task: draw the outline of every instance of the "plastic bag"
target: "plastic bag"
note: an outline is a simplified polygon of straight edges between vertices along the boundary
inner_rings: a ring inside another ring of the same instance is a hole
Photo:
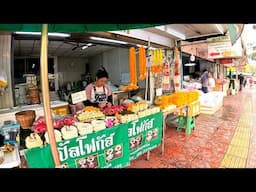
[[[7,87],[8,84],[7,77],[6,73],[2,70],[0,72],[0,87],[4,88]]]
[[[6,74],[1,68],[0,73],[0,96],[4,94],[6,91],[7,93],[7,85],[8,87],[7,76]]]

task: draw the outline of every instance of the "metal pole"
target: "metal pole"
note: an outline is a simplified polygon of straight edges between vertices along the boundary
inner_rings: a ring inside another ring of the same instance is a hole
[[[50,105],[49,91],[48,74],[48,28],[48,24],[42,24],[42,28],[41,47],[40,63],[41,77],[41,83],[43,99],[44,114],[45,116],[47,129],[52,155],[54,160],[55,166],[60,166],[60,161],[56,144],[56,141],[53,127],[51,110]]]
[[[146,102],[148,98],[148,90],[150,90],[148,86],[149,82],[150,74],[150,68],[147,64],[146,71],[146,83],[145,98]],[[149,160],[150,160],[150,150],[149,152],[148,150],[146,159]],[[149,54],[150,44],[150,36],[148,39],[148,52]]]

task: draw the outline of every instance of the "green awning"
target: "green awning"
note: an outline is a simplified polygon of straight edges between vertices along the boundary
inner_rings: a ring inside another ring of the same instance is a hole
[[[228,24],[228,29],[231,41],[231,44],[234,45],[237,40],[241,35],[243,31],[244,27],[244,24]]]
[[[160,25],[164,25],[162,24],[48,24],[48,32],[64,32],[68,33],[75,32],[89,32],[110,31],[123,30],[136,29],[140,29],[144,28],[153,27]],[[16,31],[31,32],[41,32],[41,24],[0,24],[0,31],[5,31],[12,32]]]

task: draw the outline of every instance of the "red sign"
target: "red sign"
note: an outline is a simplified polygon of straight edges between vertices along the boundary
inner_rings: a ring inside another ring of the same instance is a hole
[[[234,61],[230,58],[225,58],[227,59],[219,59],[219,63],[222,64],[232,64],[233,62]]]

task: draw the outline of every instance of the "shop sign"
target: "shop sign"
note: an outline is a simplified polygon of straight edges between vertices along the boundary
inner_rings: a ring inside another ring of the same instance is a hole
[[[219,59],[219,64],[232,64],[233,63],[233,59],[231,58],[225,58],[223,59]]]
[[[219,59],[224,58],[237,57],[241,57],[242,55],[242,48],[241,39],[240,39],[232,46],[230,41],[214,42],[209,42],[208,45],[208,59]]]
[[[84,90],[79,92],[73,93],[71,95],[73,105],[74,104],[78,104],[76,103],[82,102],[87,100],[86,91]]]
[[[107,129],[94,133],[63,141],[57,143],[57,147],[61,163],[64,167],[75,168],[118,168],[125,167],[129,165],[129,148],[127,131],[127,124],[119,124],[121,125],[111,128]],[[49,144],[44,147],[39,147],[26,150],[25,154],[28,164],[29,168],[54,168],[54,162],[51,153]]]
[[[162,134],[162,121],[163,117],[161,112],[156,114],[155,114],[133,121],[128,124],[128,134],[130,153],[130,160],[136,159],[140,155],[152,150],[161,144]]]

